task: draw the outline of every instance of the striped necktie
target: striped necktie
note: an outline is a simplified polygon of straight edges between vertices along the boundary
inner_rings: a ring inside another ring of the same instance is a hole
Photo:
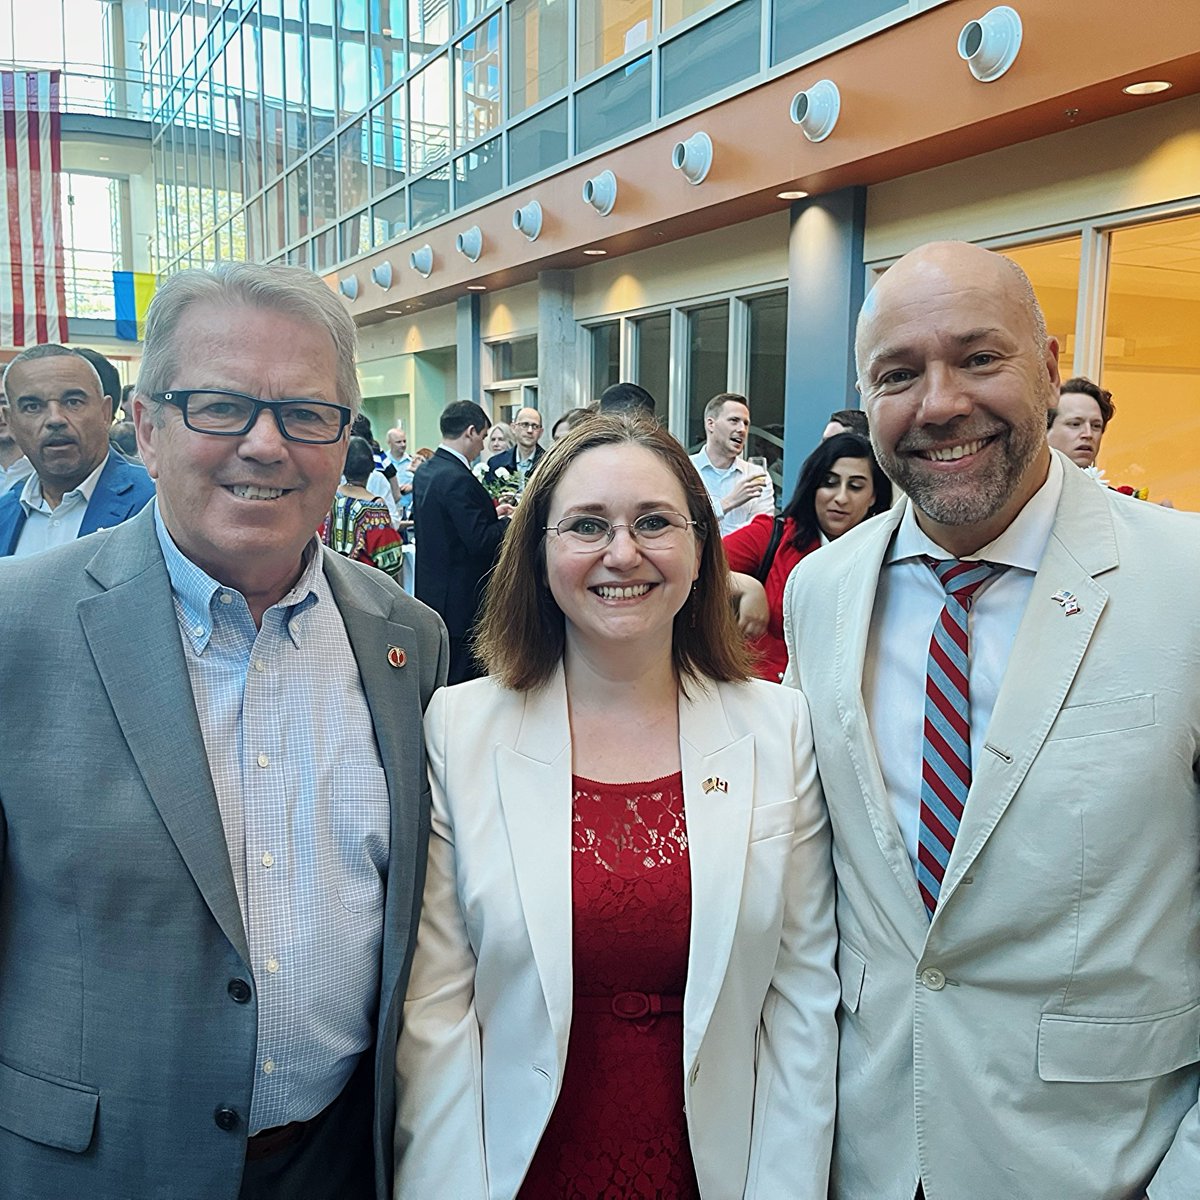
[[[918,884],[928,915],[932,919],[971,783],[971,764],[968,665],[968,613],[977,590],[1004,567],[977,561],[941,560],[922,558],[945,589],[946,600],[934,628],[928,655],[924,716],[917,875]]]

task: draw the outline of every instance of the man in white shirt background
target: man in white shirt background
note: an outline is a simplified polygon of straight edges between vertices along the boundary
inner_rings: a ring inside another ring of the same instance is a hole
[[[917,249],[889,269],[863,305],[855,351],[876,455],[908,499],[799,564],[784,598],[789,683],[806,692],[834,838],[842,993],[838,1118],[830,1200],[1012,1200],[1185,1200],[1200,1180],[1200,977],[1197,973],[1200,809],[1200,628],[1184,609],[1200,587],[1200,522],[1099,489],[1046,444],[1047,409],[1058,401],[1058,354],[1028,280],[1012,260],[960,242]]]
[[[750,411],[745,397],[734,393],[720,393],[710,400],[704,409],[705,446],[691,457],[709,493],[720,522],[722,537],[749,523],[757,515],[774,513],[773,485],[764,467],[750,462],[742,457],[750,427]]]
[[[5,397],[0,393],[0,494],[6,492],[18,482],[27,478],[33,471],[32,465],[12,436],[8,418],[9,410]]]
[[[0,496],[0,556],[25,557],[69,542],[88,533],[119,524],[139,511],[155,492],[147,471],[110,449],[108,437],[112,409],[93,364],[69,348],[52,343],[29,348],[14,358],[5,369],[4,388],[8,403],[8,429],[33,467],[19,492],[11,489]]]

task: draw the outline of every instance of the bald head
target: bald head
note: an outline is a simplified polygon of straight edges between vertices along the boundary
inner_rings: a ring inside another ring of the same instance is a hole
[[[1046,479],[1050,458],[1045,436],[1046,413],[1058,389],[1057,345],[1050,337],[1027,277],[1012,260],[966,243],[942,242],[921,247],[900,260],[882,278],[864,303],[856,335],[858,378],[877,455],[885,471],[911,497],[920,525],[940,547],[957,557],[974,552],[1002,533]]]
[[[522,407],[518,412],[513,422],[513,430],[521,453],[519,457],[523,458],[532,453],[534,446],[538,443],[543,429],[539,410],[528,407]]]
[[[872,324],[879,313],[911,293],[914,288],[922,290],[947,288],[958,292],[972,288],[993,289],[1010,300],[1016,311],[1025,313],[1028,329],[1039,356],[1045,356],[1048,340],[1045,319],[1031,283],[1023,269],[1010,258],[967,242],[945,241],[925,244],[899,259],[877,282],[866,298],[857,320],[855,350],[860,390],[862,385],[864,365],[864,343],[870,340]]]

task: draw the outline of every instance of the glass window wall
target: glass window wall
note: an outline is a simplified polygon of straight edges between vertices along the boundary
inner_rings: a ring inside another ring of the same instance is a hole
[[[721,302],[692,309],[687,314],[688,355],[686,367],[687,427],[683,442],[694,453],[704,441],[703,410],[708,401],[716,394],[728,389],[729,350],[729,302]]]
[[[509,7],[509,111],[513,116],[540,102],[566,86],[568,79],[567,49],[568,27],[568,4],[561,0],[513,0]]]
[[[634,321],[635,352],[637,365],[635,381],[654,397],[657,415],[665,423],[669,409],[669,381],[671,313],[665,312],[643,317]]]
[[[576,151],[582,153],[648,123],[651,117],[651,79],[650,60],[647,56],[617,70],[579,92],[576,98]]]
[[[593,325],[590,330],[592,367],[591,374],[591,402],[597,401],[604,390],[620,380],[620,337],[621,321],[615,320]]]
[[[499,128],[502,118],[501,93],[500,18],[498,13],[478,26],[455,46],[455,145],[460,149]]]
[[[577,73],[582,77],[647,43],[651,37],[652,0],[578,0],[576,9],[577,29]]]

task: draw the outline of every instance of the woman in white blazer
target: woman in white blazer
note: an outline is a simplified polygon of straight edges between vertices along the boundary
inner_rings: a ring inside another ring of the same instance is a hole
[[[546,456],[513,520],[488,591],[478,644],[491,676],[437,692],[426,715],[433,817],[424,903],[397,1054],[396,1195],[399,1200],[557,1200],[580,1197],[825,1200],[831,1149],[837,1046],[833,890],[827,819],[816,775],[807,707],[802,697],[749,678],[749,665],[728,603],[728,575],[711,501],[681,446],[654,423],[599,415],[581,425]]]

